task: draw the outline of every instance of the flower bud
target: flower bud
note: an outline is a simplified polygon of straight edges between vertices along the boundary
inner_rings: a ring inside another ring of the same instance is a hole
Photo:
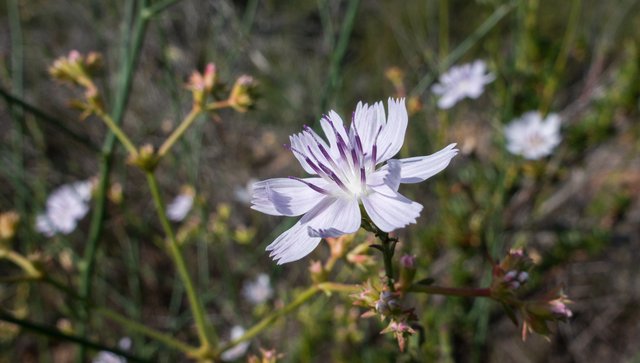
[[[8,212],[0,213],[0,243],[6,241],[11,241],[14,237],[16,233],[20,220],[20,216],[14,211],[10,211]]]
[[[399,289],[400,291],[404,291],[410,287],[412,283],[416,273],[416,260],[415,256],[409,255],[405,255],[400,258],[400,266]]]
[[[255,91],[257,84],[253,77],[246,75],[242,75],[235,82],[228,100],[230,106],[239,112],[245,112],[254,105]]]
[[[311,278],[314,284],[319,284],[317,283],[325,282],[327,278],[327,274],[321,262],[319,261],[311,261],[309,268],[309,273],[310,271]]]
[[[128,162],[139,167],[143,170],[148,171],[152,170],[156,167],[159,160],[155,152],[153,145],[149,144],[145,144],[139,149],[137,154],[129,156]]]

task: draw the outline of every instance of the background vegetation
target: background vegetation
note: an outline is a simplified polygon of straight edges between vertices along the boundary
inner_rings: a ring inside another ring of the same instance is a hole
[[[226,110],[198,120],[157,171],[162,193],[168,201],[187,183],[196,190],[196,205],[186,220],[174,226],[184,233],[184,252],[207,312],[224,341],[233,325],[249,326],[309,285],[308,262],[329,255],[324,242],[308,259],[280,267],[269,259],[263,248],[295,221],[265,216],[250,210],[242,193],[248,180],[302,174],[293,156],[280,146],[304,124],[313,125],[328,108],[348,116],[359,100],[374,102],[403,92],[387,78],[390,66],[402,71],[404,93],[423,107],[411,116],[402,156],[427,154],[456,141],[462,152],[446,171],[423,184],[406,187],[407,195],[426,206],[418,222],[399,233],[403,249],[417,255],[420,275],[454,286],[483,286],[489,283],[491,265],[487,257],[500,258],[511,246],[525,246],[538,265],[527,291],[533,295],[552,285],[563,285],[573,302],[574,318],[558,327],[548,342],[536,336],[522,343],[519,331],[496,304],[485,300],[420,296],[414,302],[425,330],[402,355],[377,320],[364,320],[343,295],[319,296],[252,340],[250,351],[257,354],[259,347],[278,349],[284,362],[419,361],[458,362],[639,362],[640,316],[640,159],[639,5],[637,1],[570,0],[384,1],[332,0],[302,1],[152,1],[149,8],[136,1],[5,1],[0,4],[0,87],[5,102],[0,103],[0,211],[17,210],[23,219],[13,248],[27,255],[38,253],[45,270],[80,292],[79,272],[86,268],[88,240],[98,240],[90,299],[147,325],[186,339],[195,335],[184,292],[161,245],[164,236],[142,173],[128,165],[123,147],[110,148],[105,126],[93,117],[79,122],[79,113],[67,106],[75,91],[51,80],[46,71],[53,60],[73,49],[102,52],[105,63],[99,81],[113,115],[121,115],[123,128],[134,141],[158,145],[188,111],[192,99],[184,86],[190,73],[212,61],[229,89],[237,76],[246,72],[258,80],[260,93],[254,109],[244,114]],[[96,214],[96,205],[73,234],[48,239],[34,231],[33,219],[43,209],[48,193],[61,184],[101,176],[108,167],[110,186],[119,185],[123,196],[106,199],[104,217]],[[82,317],[73,313],[74,305],[56,289],[44,284],[4,284],[0,284],[0,307],[30,321],[77,334]],[[559,113],[563,120],[563,142],[548,160],[528,163],[504,151],[502,126],[528,110]],[[446,68],[483,58],[497,78],[479,100],[465,100],[448,112],[437,110],[429,87]],[[73,362],[77,344],[39,334],[0,321],[0,362]],[[160,344],[93,315],[84,336],[113,347],[123,335],[133,338],[133,353],[159,362],[175,362],[185,358]],[[270,274],[276,297],[257,307],[243,299],[242,285],[262,272]],[[345,269],[332,279],[343,282],[360,282],[369,270]],[[0,276],[10,276],[16,268],[0,260]],[[98,236],[90,227],[96,218],[105,221]],[[136,53],[139,62],[125,62]],[[154,9],[141,18],[141,9]]]

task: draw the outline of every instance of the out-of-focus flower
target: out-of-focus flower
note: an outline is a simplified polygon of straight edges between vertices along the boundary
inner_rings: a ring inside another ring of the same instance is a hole
[[[432,86],[432,93],[441,96],[438,100],[438,107],[442,109],[447,109],[453,106],[459,101],[467,97],[474,99],[479,97],[483,92],[485,85],[490,83],[495,79],[494,75],[487,71],[486,63],[481,60],[477,60],[472,63],[464,64],[460,66],[455,66],[451,68],[445,73],[440,76],[439,82]]]
[[[187,88],[192,91],[195,103],[200,104],[206,99],[206,96],[212,92],[216,84],[217,80],[217,75],[216,66],[212,63],[208,63],[205,68],[204,73],[200,73],[199,71],[194,71],[191,75],[189,80],[187,84]]]
[[[400,183],[415,183],[423,181],[443,170],[458,151],[453,143],[433,155],[396,160],[390,160],[400,149],[404,141],[408,118],[403,99],[395,100],[390,98],[388,102],[388,117],[381,101],[371,106],[359,103],[353,115],[353,121],[347,132],[339,115],[333,110],[319,122],[329,142],[328,143],[309,127],[305,127],[303,132],[290,137],[290,148],[306,172],[316,177],[303,179],[294,177],[270,179],[253,184],[252,208],[267,214],[283,216],[295,216],[304,215],[293,227],[279,236],[267,249],[272,257],[280,264],[298,260],[313,251],[323,237],[339,237],[357,231],[361,223],[360,203],[364,207],[369,217],[381,231],[389,232],[415,222],[422,209],[422,205],[408,199],[398,192]]]
[[[560,130],[560,117],[556,114],[549,114],[544,120],[541,114],[536,111],[526,113],[519,118],[514,120],[504,128],[504,133],[506,138],[508,151],[516,155],[520,155],[527,159],[534,160],[542,158],[551,154],[553,150],[561,141]]]
[[[245,355],[251,342],[246,341],[238,344],[231,348],[225,351],[221,355],[221,359],[224,361],[233,361],[238,359]],[[231,329],[230,340],[234,340],[239,338],[243,336],[245,332],[244,328],[236,325]]]
[[[114,353],[105,351],[101,351],[96,355],[92,361],[94,363],[125,363],[128,361],[124,358]],[[118,346],[121,350],[128,350],[131,348],[132,342],[129,337],[124,337],[119,341]]]
[[[172,221],[178,222],[183,220],[192,208],[194,200],[195,195],[195,191],[190,186],[185,186],[182,191],[167,207],[167,214],[168,218]]]
[[[566,321],[574,315],[567,305],[572,303],[561,289],[556,289],[537,301],[529,302],[524,304],[521,309],[524,320],[522,334],[522,340],[526,339],[527,333],[531,332],[535,332],[544,336],[548,335],[551,332],[548,326],[548,322],[561,321]]]
[[[253,77],[246,75],[241,75],[236,81],[231,91],[228,101],[229,105],[239,112],[246,112],[254,105],[257,83]]]
[[[20,219],[19,214],[14,211],[10,211],[6,212],[0,213],[0,242],[12,240],[15,235]]]
[[[243,295],[251,304],[257,305],[261,304],[265,302],[273,296],[273,290],[271,286],[269,275],[262,273],[253,281],[246,283],[243,288]]]
[[[275,349],[271,350],[267,350],[260,347],[261,357],[253,355],[249,357],[247,363],[276,363],[278,359],[284,357],[284,354],[278,353]]]
[[[68,234],[75,230],[78,221],[86,215],[89,210],[89,201],[91,197],[92,181],[82,181],[64,185],[53,191],[47,200],[45,212],[37,216],[35,229],[47,237],[51,237],[57,233]]]
[[[253,188],[253,184],[259,181],[254,178],[250,178],[247,182],[245,186],[239,186],[234,189],[234,196],[235,200],[241,203],[246,204],[251,204],[251,192]]]
[[[415,256],[406,254],[400,258],[400,276],[398,282],[398,287],[400,291],[404,291],[410,287],[412,283],[416,273],[416,260]]]

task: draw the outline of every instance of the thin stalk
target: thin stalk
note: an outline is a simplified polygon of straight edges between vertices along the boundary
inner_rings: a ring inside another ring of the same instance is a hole
[[[271,313],[245,332],[245,334],[239,338],[232,341],[221,346],[219,352],[223,352],[235,346],[240,343],[247,341],[251,339],[270,326],[274,323],[281,317],[291,312],[313,297],[317,293],[322,290],[317,286],[312,286],[302,292],[291,302],[279,310]]]
[[[0,258],[5,258],[11,261],[22,269],[27,274],[35,279],[38,279],[42,277],[42,272],[37,269],[32,262],[25,257],[15,251],[11,250],[0,251]]]
[[[100,166],[99,179],[87,243],[83,259],[84,268],[81,272],[80,291],[80,296],[87,298],[91,295],[92,281],[99,239],[102,233],[105,214],[105,209],[112,161],[115,150],[115,135],[110,131],[106,136],[103,145]],[[123,28],[122,39],[133,39],[132,46],[122,53],[120,68],[120,77],[115,100],[111,114],[115,125],[120,125],[129,99],[134,71],[136,67],[149,18],[144,18],[139,13],[136,19],[135,25],[131,36],[128,27]],[[85,323],[79,325],[79,335],[86,334],[86,327],[90,319],[87,315]],[[85,361],[85,348],[81,345],[77,361]],[[149,1],[144,0],[140,2],[141,9],[145,9]],[[129,6],[133,9],[135,2],[131,1]]]
[[[429,294],[463,297],[491,297],[491,289],[487,288],[460,288],[446,287],[427,285],[413,285],[407,290],[410,292],[417,292]]]
[[[132,156],[137,156],[137,149],[129,138],[107,113],[100,109],[95,110],[97,116],[104,121],[107,126],[110,130],[118,139]]]
[[[198,106],[194,105],[194,106],[189,113],[181,123],[172,133],[160,147],[158,153],[158,157],[161,158],[165,156],[173,146],[193,123],[197,120],[198,116],[202,113],[202,109]]]
[[[449,68],[463,56],[474,45],[483,37],[505,16],[514,8],[515,1],[502,5],[495,10],[490,17],[485,20],[480,26],[461,43],[439,64],[437,71],[442,72]],[[411,96],[421,95],[431,83],[435,75],[432,73],[427,73],[410,93]]]
[[[169,335],[150,328],[145,325],[132,320],[127,317],[106,308],[99,307],[92,310],[98,314],[103,316],[118,323],[124,327],[136,332],[140,333],[164,344],[165,346],[174,348],[188,355],[193,355],[198,349],[197,347],[193,347],[178,340]]]
[[[19,326],[24,329],[33,331],[39,334],[53,338],[77,343],[83,346],[94,349],[98,351],[105,351],[113,353],[123,357],[132,362],[151,362],[151,360],[133,355],[120,349],[107,346],[88,340],[83,337],[64,333],[50,327],[32,322],[27,320],[17,318],[7,313],[0,311],[0,320],[8,322]]]
[[[329,70],[329,78],[323,92],[320,105],[322,110],[326,110],[332,95],[339,82],[341,67],[341,63],[346,53],[351,33],[354,25],[358,7],[359,5],[359,0],[350,0],[347,7],[344,19],[337,43],[332,55]]]
[[[158,217],[161,223],[168,240],[168,245],[169,251],[178,271],[179,276],[185,288],[198,333],[200,343],[203,348],[209,348],[210,344],[217,347],[217,338],[213,330],[210,329],[205,319],[204,308],[194,288],[193,282],[189,273],[183,256],[170,223],[167,217],[164,203],[160,194],[159,189],[155,175],[147,170],[146,175],[148,183],[156,209]]]
[[[26,102],[20,97],[16,96],[1,88],[0,89],[0,96],[2,96],[9,105],[18,105],[25,111],[35,116],[37,120],[41,120],[46,121],[46,123],[53,126],[79,143],[87,147],[92,151],[99,152],[100,148],[96,145],[87,137],[76,132],[65,125],[64,122],[54,117],[50,116],[45,112],[34,106]]]
[[[22,31],[18,1],[16,0],[9,0],[7,2],[11,47],[11,75],[12,89],[19,97],[23,97],[24,93],[23,71],[24,61],[24,53]],[[25,188],[20,186],[24,185],[25,178],[24,159],[24,147],[23,124],[24,114],[22,108],[13,104],[10,108],[14,134],[13,144],[14,148],[12,155],[16,166],[16,172],[12,178],[15,188],[15,204],[20,214],[26,215],[26,203],[27,193]]]
[[[579,25],[580,12],[582,0],[572,0],[567,28],[565,32],[560,51],[557,58],[551,75],[548,79],[543,90],[541,112],[545,115],[548,111],[557,88],[560,76],[564,69],[571,49],[571,46],[575,39],[578,23]]]
[[[323,282],[316,285],[320,290],[328,292],[335,292],[352,293],[360,291],[361,287],[357,285],[352,285],[333,282]]]

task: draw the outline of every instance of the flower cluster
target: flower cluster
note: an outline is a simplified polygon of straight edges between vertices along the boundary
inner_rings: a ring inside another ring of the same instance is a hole
[[[396,160],[391,158],[398,153],[403,143],[408,121],[404,100],[389,99],[387,116],[382,101],[370,106],[359,102],[353,116],[350,128],[346,130],[340,116],[332,110],[319,121],[327,140],[323,140],[311,127],[305,127],[303,132],[290,137],[291,143],[289,147],[305,171],[315,177],[309,178],[277,178],[254,183],[252,194],[252,208],[267,214],[282,216],[303,216],[293,227],[279,236],[267,249],[272,257],[280,264],[298,260],[313,251],[323,237],[336,237],[354,232],[359,229],[361,222],[361,204],[372,221],[380,230],[388,232],[416,222],[423,205],[410,200],[398,192],[400,183],[415,183],[423,181],[443,170],[458,151],[453,143],[433,155]]]
[[[58,233],[67,234],[71,233],[76,227],[78,222],[86,215],[89,210],[89,203],[91,196],[92,185],[91,181],[82,181],[64,185],[53,191],[47,200],[45,212],[38,215],[36,219],[36,230],[48,237],[51,237]]]

